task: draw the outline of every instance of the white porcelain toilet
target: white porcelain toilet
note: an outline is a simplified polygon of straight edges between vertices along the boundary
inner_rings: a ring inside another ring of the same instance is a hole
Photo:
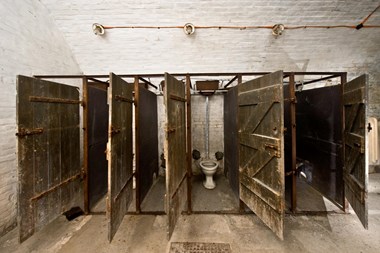
[[[216,186],[215,182],[213,180],[213,176],[216,172],[218,167],[218,163],[217,161],[209,160],[204,160],[200,162],[200,166],[202,171],[205,175],[206,178],[203,184],[206,189],[214,189]]]

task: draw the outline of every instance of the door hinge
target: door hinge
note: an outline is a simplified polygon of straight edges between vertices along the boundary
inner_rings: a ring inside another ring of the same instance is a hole
[[[41,134],[43,133],[43,128],[39,128],[31,129],[20,128],[19,132],[15,134],[17,135],[15,136],[22,137],[28,136],[32,135]]]

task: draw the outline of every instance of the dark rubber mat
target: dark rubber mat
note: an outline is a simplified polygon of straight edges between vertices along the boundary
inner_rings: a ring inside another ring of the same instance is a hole
[[[173,242],[171,243],[170,252],[168,253],[232,253],[231,249],[230,244],[226,243],[212,243],[190,242]]]

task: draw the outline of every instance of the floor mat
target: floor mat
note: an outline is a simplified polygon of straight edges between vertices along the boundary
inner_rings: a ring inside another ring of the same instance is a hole
[[[232,253],[231,249],[230,244],[226,243],[212,243],[190,242],[173,242],[171,243],[170,252],[168,253]]]

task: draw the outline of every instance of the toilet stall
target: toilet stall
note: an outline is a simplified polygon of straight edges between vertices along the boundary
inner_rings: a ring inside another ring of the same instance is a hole
[[[299,175],[303,176],[306,182],[343,210],[347,209],[346,198],[366,227],[368,223],[366,193],[368,182],[366,156],[366,90],[367,80],[365,75],[346,83],[346,73],[303,72],[299,73],[277,71],[272,73],[198,73],[127,75],[58,76],[18,77],[18,123],[20,190],[19,200],[20,240],[23,241],[59,215],[74,206],[80,206],[86,213],[99,212],[95,207],[100,201],[104,203],[102,212],[106,212],[109,225],[109,240],[111,241],[125,214],[166,214],[168,238],[172,235],[181,212],[203,213],[193,209],[197,184],[193,171],[192,120],[191,101],[196,92],[192,78],[203,78],[216,80],[230,78],[226,85],[219,85],[217,92],[223,93],[224,147],[223,173],[217,177],[226,181],[236,201],[236,211],[217,210],[211,213],[255,213],[279,238],[283,238],[285,212],[287,208],[295,213],[304,210],[297,208],[297,200]],[[160,179],[159,131],[164,131],[164,190],[158,198],[154,191]],[[158,128],[158,97],[161,90],[150,80],[164,79],[162,92],[165,111],[165,126],[162,130]],[[83,80],[83,97],[81,101],[78,89],[43,79],[76,78]],[[164,212],[145,209],[144,203],[155,198],[164,203]],[[336,85],[325,87],[304,88],[329,79],[340,79]],[[80,140],[80,108],[81,104],[83,108],[83,144]],[[39,170],[31,176],[30,164]],[[211,195],[217,193],[217,188],[206,193]],[[80,157],[81,146],[83,151],[83,164]],[[26,115],[23,110],[32,112]]]

